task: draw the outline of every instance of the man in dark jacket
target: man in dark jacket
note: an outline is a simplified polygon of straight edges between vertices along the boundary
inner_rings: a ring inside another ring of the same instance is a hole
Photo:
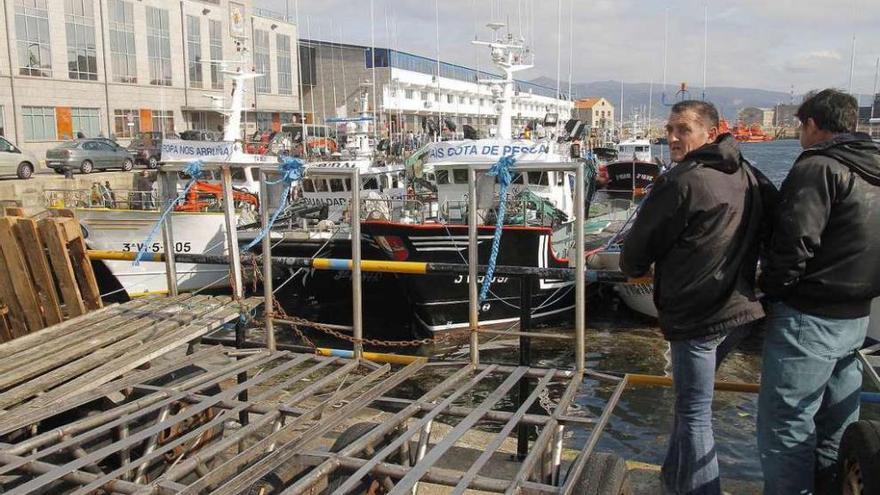
[[[628,276],[637,277],[646,274],[654,263],[654,300],[658,310],[661,330],[670,343],[675,395],[675,419],[667,455],[661,473],[666,492],[678,494],[721,494],[711,421],[711,404],[713,396],[715,371],[726,353],[748,332],[749,324],[765,316],[762,307],[755,295],[755,275],[763,213],[762,185],[772,185],[743,159],[733,137],[728,134],[718,135],[719,116],[713,105],[700,101],[683,101],[673,106],[667,126],[671,159],[678,164],[657,180],[641,207],[634,224],[624,243],[620,267]]]
[[[761,287],[774,302],[769,305],[758,415],[758,440],[767,494],[822,493],[835,482],[838,443],[847,425],[858,419],[862,369],[856,353],[865,339],[872,298],[880,296],[880,147],[866,135],[853,133],[859,113],[855,97],[829,88],[807,98],[796,113],[802,124],[800,140],[804,149],[782,185],[781,199],[766,262],[762,268]]]

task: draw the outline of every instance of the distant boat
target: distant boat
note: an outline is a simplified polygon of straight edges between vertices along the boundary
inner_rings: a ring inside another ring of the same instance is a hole
[[[739,120],[731,129],[726,119],[720,119],[719,133],[730,133],[737,141],[751,143],[771,141],[776,138],[766,133],[759,125],[755,124],[749,126]]]

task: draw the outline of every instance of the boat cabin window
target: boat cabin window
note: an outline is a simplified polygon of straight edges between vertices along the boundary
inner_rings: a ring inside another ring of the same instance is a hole
[[[318,192],[327,192],[328,188],[325,180],[323,179],[315,179],[314,181],[315,187],[315,191]]]
[[[523,184],[524,182],[524,177],[522,172],[518,173],[514,172],[512,182],[514,184]]]
[[[562,172],[557,171],[557,172],[552,173],[555,175],[555,184],[558,186],[563,186],[564,184],[564,178],[565,174]]]
[[[379,177],[381,188],[383,190],[388,188],[389,186],[389,180],[387,175],[380,175]]]
[[[245,181],[246,177],[244,169],[240,168],[233,168],[231,169],[232,179],[234,181]]]
[[[303,182],[303,190],[304,192],[308,192],[310,193],[315,192],[315,188],[312,179],[304,179]]]
[[[351,179],[347,178],[345,180],[344,178],[345,190],[347,191],[351,191]]]
[[[436,170],[436,181],[438,185],[444,185],[450,183],[449,178],[449,170]]]
[[[363,187],[361,187],[365,190],[378,190],[379,186],[376,178],[374,177],[370,177],[363,182]]]
[[[459,184],[468,184],[468,169],[453,169],[453,173],[454,183]]]
[[[329,186],[331,192],[344,192],[343,184],[343,180],[338,178],[329,179]]]
[[[647,146],[636,146],[635,149],[636,152],[645,152],[649,151],[649,147]]]
[[[528,180],[529,184],[536,185],[548,186],[549,184],[547,172],[529,171],[528,174]]]

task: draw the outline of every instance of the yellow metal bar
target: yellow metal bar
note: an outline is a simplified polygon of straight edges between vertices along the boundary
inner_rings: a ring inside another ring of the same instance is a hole
[[[366,272],[381,272],[392,273],[415,274],[423,274],[427,273],[427,263],[420,262],[387,261],[383,260],[361,260],[361,269]],[[321,270],[350,270],[352,267],[352,260],[337,259],[317,258],[312,261],[313,268]]]
[[[88,250],[87,254],[90,259],[124,261],[133,261],[136,257],[138,252],[105,250]],[[162,253],[145,253],[141,261],[148,261],[163,262]]]
[[[639,386],[666,386],[668,387],[673,385],[673,381],[672,377],[643,374],[627,374],[629,384]],[[758,393],[759,389],[759,384],[739,382],[735,382],[715,381],[715,390],[722,391],[753,393]]]
[[[363,352],[363,358],[373,362],[406,365],[410,364],[421,359],[425,359],[424,357],[409,355],[403,355],[383,353],[369,352]],[[316,348],[316,353],[323,356],[332,357],[354,358],[353,351],[336,349],[322,348]]]

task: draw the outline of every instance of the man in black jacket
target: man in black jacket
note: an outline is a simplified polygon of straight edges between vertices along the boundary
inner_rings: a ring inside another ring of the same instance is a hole
[[[667,494],[721,494],[711,421],[715,370],[725,355],[748,331],[749,324],[765,316],[762,307],[755,295],[755,275],[764,208],[763,194],[771,194],[772,184],[743,159],[733,137],[728,134],[718,135],[719,116],[713,105],[701,101],[683,101],[673,106],[667,126],[671,159],[678,164],[656,180],[624,242],[621,267],[628,276],[637,277],[646,274],[654,263],[654,300],[658,310],[661,330],[670,342],[675,395],[675,420],[667,455],[661,472]]]
[[[862,370],[856,353],[865,339],[872,298],[880,296],[880,147],[866,135],[854,133],[858,112],[856,98],[836,90],[826,89],[805,99],[797,114],[802,124],[800,140],[804,150],[785,179],[766,263],[762,266],[761,289],[776,302],[769,304],[758,415],[758,440],[767,494],[822,493],[835,482],[838,443],[846,426],[858,418]]]

